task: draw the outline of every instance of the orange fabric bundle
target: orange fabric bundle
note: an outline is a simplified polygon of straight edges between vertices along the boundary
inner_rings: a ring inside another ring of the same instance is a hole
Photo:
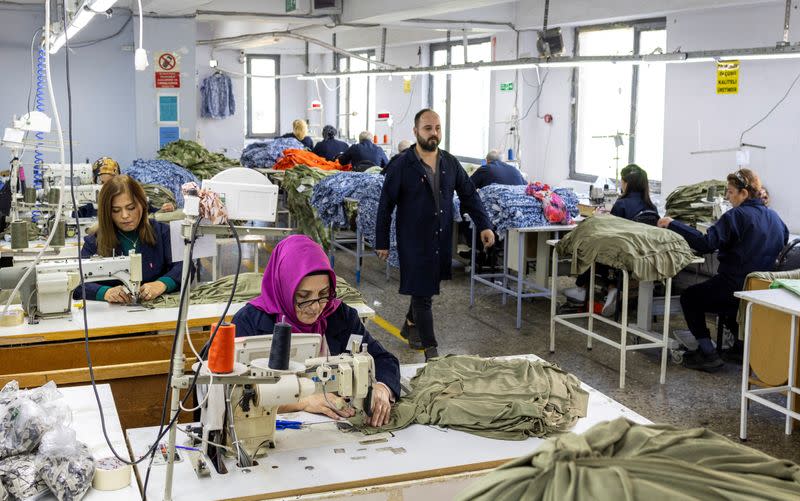
[[[298,165],[304,165],[325,170],[351,171],[351,164],[342,165],[337,161],[331,162],[309,151],[297,149],[287,149],[283,151],[284,157],[279,160],[273,167],[277,170],[285,170],[290,169]]]

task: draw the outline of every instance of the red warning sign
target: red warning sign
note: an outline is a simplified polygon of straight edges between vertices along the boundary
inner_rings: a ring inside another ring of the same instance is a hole
[[[166,71],[166,72],[175,70],[177,65],[177,59],[173,53],[161,53],[158,59],[158,65],[159,71]]]
[[[180,88],[180,72],[171,72],[161,71],[159,72],[155,72],[155,88]]]

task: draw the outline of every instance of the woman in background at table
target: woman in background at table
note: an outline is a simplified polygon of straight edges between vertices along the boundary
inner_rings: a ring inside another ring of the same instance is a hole
[[[138,182],[126,175],[116,175],[104,183],[98,198],[98,227],[95,233],[85,237],[81,252],[83,258],[99,255],[103,257],[122,256],[133,250],[142,255],[142,284],[138,295],[141,300],[150,301],[163,294],[179,290],[183,263],[173,262],[171,253],[170,230],[168,225],[147,218],[147,197]],[[112,303],[130,303],[132,298],[129,290],[118,281],[85,283],[86,299],[106,301]],[[80,287],[75,290],[74,298],[81,299]]]
[[[628,164],[620,173],[622,188],[622,194],[611,208],[611,214],[618,217],[654,225],[658,220],[658,214],[657,209],[650,199],[649,181],[646,171],[635,164]],[[564,290],[564,296],[579,302],[585,301],[588,286],[590,282],[590,271],[588,270],[576,278],[576,287]],[[608,291],[602,313],[605,316],[611,316],[615,313],[617,292],[616,286],[612,282],[607,283]],[[606,282],[611,268],[599,263],[596,267],[596,273],[601,277],[601,281]]]
[[[318,333],[324,336],[322,346],[327,345],[328,352],[335,356],[348,350],[348,342],[352,335],[362,336],[361,344],[367,344],[367,351],[374,358],[377,383],[372,386],[372,416],[366,423],[372,426],[380,426],[388,423],[391,405],[400,395],[400,376],[398,359],[373,338],[363,325],[356,310],[335,299],[336,276],[322,247],[305,235],[292,235],[280,242],[271,254],[262,282],[262,293],[234,315],[232,323],[236,325],[237,336],[247,336],[272,334],[275,323],[282,318],[291,325],[293,333]],[[306,398],[297,403],[281,406],[278,412],[291,412],[302,411],[324,414],[334,419],[354,416],[353,409],[346,407],[342,399],[336,395],[319,393]]]
[[[684,237],[693,250],[705,254],[718,251],[719,266],[716,275],[706,281],[687,288],[680,296],[682,310],[689,329],[698,342],[699,349],[684,355],[683,365],[688,368],[714,372],[724,365],[711,340],[709,330],[706,324],[706,312],[721,314],[735,336],[738,332],[736,317],[739,301],[733,293],[741,290],[749,273],[759,271],[767,272],[772,271],[776,258],[789,239],[788,229],[777,213],[765,206],[760,178],[750,169],[741,169],[727,176],[727,197],[733,208],[725,213],[704,235],[697,230],[669,217],[662,218],[658,223],[659,227],[668,228]]]

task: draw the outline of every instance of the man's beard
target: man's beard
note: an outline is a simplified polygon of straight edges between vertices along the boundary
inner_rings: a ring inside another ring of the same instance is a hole
[[[436,151],[438,147],[439,141],[438,137],[434,136],[430,137],[427,141],[418,135],[417,136],[417,142],[424,151],[432,152]]]

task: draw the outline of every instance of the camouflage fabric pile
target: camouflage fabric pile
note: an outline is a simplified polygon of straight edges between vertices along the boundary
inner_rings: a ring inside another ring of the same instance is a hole
[[[239,161],[225,157],[224,155],[217,153],[212,153],[199,144],[193,141],[183,140],[179,140],[168,144],[158,151],[158,156],[157,158],[171,162],[184,167],[189,170],[200,179],[209,179],[219,172],[227,168],[240,165]]]

